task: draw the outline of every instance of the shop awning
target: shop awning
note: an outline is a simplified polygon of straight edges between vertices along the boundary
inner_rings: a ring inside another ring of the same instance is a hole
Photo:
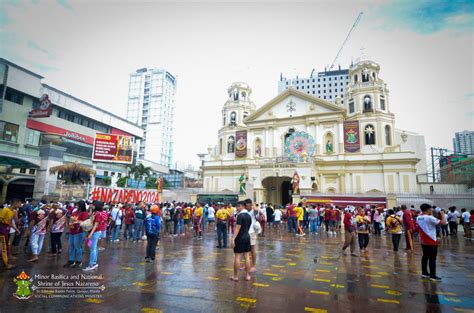
[[[13,168],[39,168],[39,166],[33,163],[23,159],[11,157],[12,156],[4,156],[0,155],[0,165],[5,166],[10,166]]]

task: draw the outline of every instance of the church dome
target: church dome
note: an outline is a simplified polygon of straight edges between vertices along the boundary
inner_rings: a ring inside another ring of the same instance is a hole
[[[236,89],[243,90],[247,90],[247,94],[250,94],[252,90],[248,84],[244,82],[235,82],[231,84],[231,85],[228,89],[228,93],[232,93],[230,92]]]

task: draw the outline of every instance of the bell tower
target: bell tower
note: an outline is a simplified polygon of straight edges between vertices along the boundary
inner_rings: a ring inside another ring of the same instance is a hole
[[[248,84],[243,82],[235,82],[227,89],[228,97],[222,109],[222,127],[219,131],[219,141],[216,154],[221,156],[221,158],[234,158],[235,154],[235,132],[244,129],[245,127],[244,121],[246,117],[253,113],[256,109],[255,105],[250,98],[252,90]]]
[[[345,99],[348,99],[345,104],[346,114],[348,120],[359,120],[360,135],[362,152],[370,153],[381,152],[387,147],[393,145],[394,141],[394,125],[395,119],[394,114],[390,112],[389,91],[386,84],[379,76],[380,68],[379,64],[365,58],[361,58],[349,68],[349,84],[345,91]]]

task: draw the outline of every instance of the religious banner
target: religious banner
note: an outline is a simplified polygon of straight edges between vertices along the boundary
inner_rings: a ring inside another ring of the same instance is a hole
[[[95,161],[107,162],[122,163],[127,163],[131,164],[133,157],[133,138],[129,136],[125,136],[116,134],[108,134],[96,133],[94,144],[93,155],[92,159]]]
[[[149,203],[155,203],[159,202],[159,192],[155,190],[144,190],[130,189],[118,188],[104,187],[94,186],[91,192],[91,198],[93,201],[96,200],[102,201],[105,203],[113,202],[122,203],[128,202],[129,203],[136,203],[142,201]]]
[[[235,157],[238,158],[246,158],[247,156],[247,131],[237,131],[236,134],[236,144]]]
[[[359,121],[357,120],[355,121],[345,121],[344,124],[344,148],[345,152],[353,153],[355,152],[359,152],[360,150],[360,146],[359,125]]]

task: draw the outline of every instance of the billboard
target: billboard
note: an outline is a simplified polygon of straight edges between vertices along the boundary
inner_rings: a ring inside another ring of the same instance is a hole
[[[238,158],[246,158],[247,156],[247,131],[237,131],[236,134],[236,142],[235,157]]]
[[[110,134],[96,133],[94,141],[93,154],[92,159],[95,161],[107,162],[122,163],[127,163],[131,164],[133,160],[133,137],[116,134]]]
[[[355,120],[357,121],[345,121],[344,124],[344,148],[345,152],[353,153],[361,151],[360,150],[360,138],[359,125],[359,121]]]

